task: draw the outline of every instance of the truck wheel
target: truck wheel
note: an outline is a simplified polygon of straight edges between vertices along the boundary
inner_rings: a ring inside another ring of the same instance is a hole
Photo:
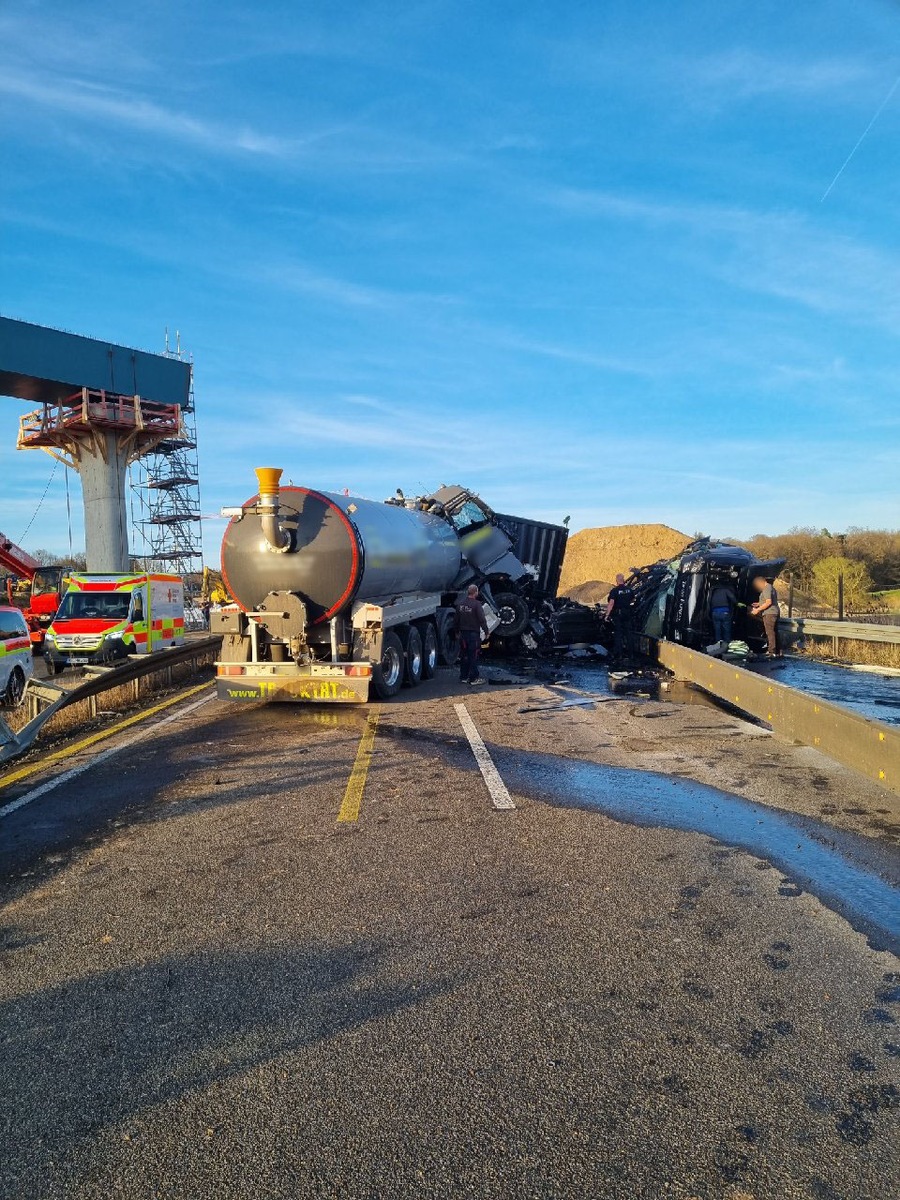
[[[8,683],[5,695],[5,703],[10,707],[17,708],[22,702],[24,696],[25,684],[25,677],[20,667],[16,667],[12,672]]]
[[[391,630],[383,635],[381,660],[372,667],[372,682],[377,696],[384,701],[398,694],[403,681],[404,669],[404,652],[399,637]]]
[[[66,664],[62,662],[57,662],[48,657],[45,660],[48,673],[51,677],[62,673],[65,669]]]
[[[516,637],[525,631],[528,627],[530,619],[530,613],[528,605],[524,598],[515,593],[497,593],[494,598],[498,615],[501,623],[495,630],[496,635],[506,638]]]
[[[419,630],[415,625],[411,625],[408,630],[406,641],[406,657],[405,680],[408,687],[416,687],[421,682],[423,670],[423,651],[422,640]]]
[[[424,621],[419,625],[422,641],[422,679],[430,679],[434,677],[437,669],[438,654],[437,637],[434,624],[430,621]]]
[[[454,627],[454,615],[451,611],[444,609],[437,612],[437,627],[436,631],[439,661],[444,665],[449,666],[454,665],[458,657],[458,635]]]

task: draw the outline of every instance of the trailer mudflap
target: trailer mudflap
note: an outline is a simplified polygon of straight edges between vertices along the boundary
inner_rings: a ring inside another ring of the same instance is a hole
[[[253,702],[367,703],[372,667],[367,663],[337,664],[316,664],[300,667],[293,663],[249,663],[217,662],[216,667],[217,698],[221,700]]]

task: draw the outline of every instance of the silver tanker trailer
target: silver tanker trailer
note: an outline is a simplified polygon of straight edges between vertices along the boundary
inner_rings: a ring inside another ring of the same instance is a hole
[[[493,634],[513,639],[526,628],[532,614],[526,596],[540,572],[513,555],[511,538],[496,525],[491,510],[463,487],[444,488],[427,498],[408,502],[401,494],[386,503],[280,484],[281,470],[262,467],[256,471],[260,492],[240,508],[223,511],[232,518],[222,541],[223,580],[238,605],[213,614],[212,630],[223,635],[222,655],[217,665],[217,691],[220,699],[365,702],[371,689],[381,699],[391,698],[404,683],[413,686],[434,675],[438,662],[451,663],[457,654],[452,607],[460,591],[472,581],[480,586]]]

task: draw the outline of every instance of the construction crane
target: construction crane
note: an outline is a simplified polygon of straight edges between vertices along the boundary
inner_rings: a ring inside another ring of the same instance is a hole
[[[12,572],[5,582],[8,602],[22,608],[29,627],[33,648],[40,649],[44,639],[44,634],[59,606],[63,579],[67,569],[59,566],[45,566],[0,532],[0,567]],[[23,598],[14,585],[14,579],[28,580],[27,593]]]

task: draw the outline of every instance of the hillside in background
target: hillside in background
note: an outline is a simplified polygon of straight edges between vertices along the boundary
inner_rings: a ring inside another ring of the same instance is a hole
[[[617,573],[629,574],[631,568],[647,565],[680,553],[691,539],[688,535],[661,524],[636,524],[585,529],[572,535],[568,541],[558,594],[590,604],[604,599]]]

